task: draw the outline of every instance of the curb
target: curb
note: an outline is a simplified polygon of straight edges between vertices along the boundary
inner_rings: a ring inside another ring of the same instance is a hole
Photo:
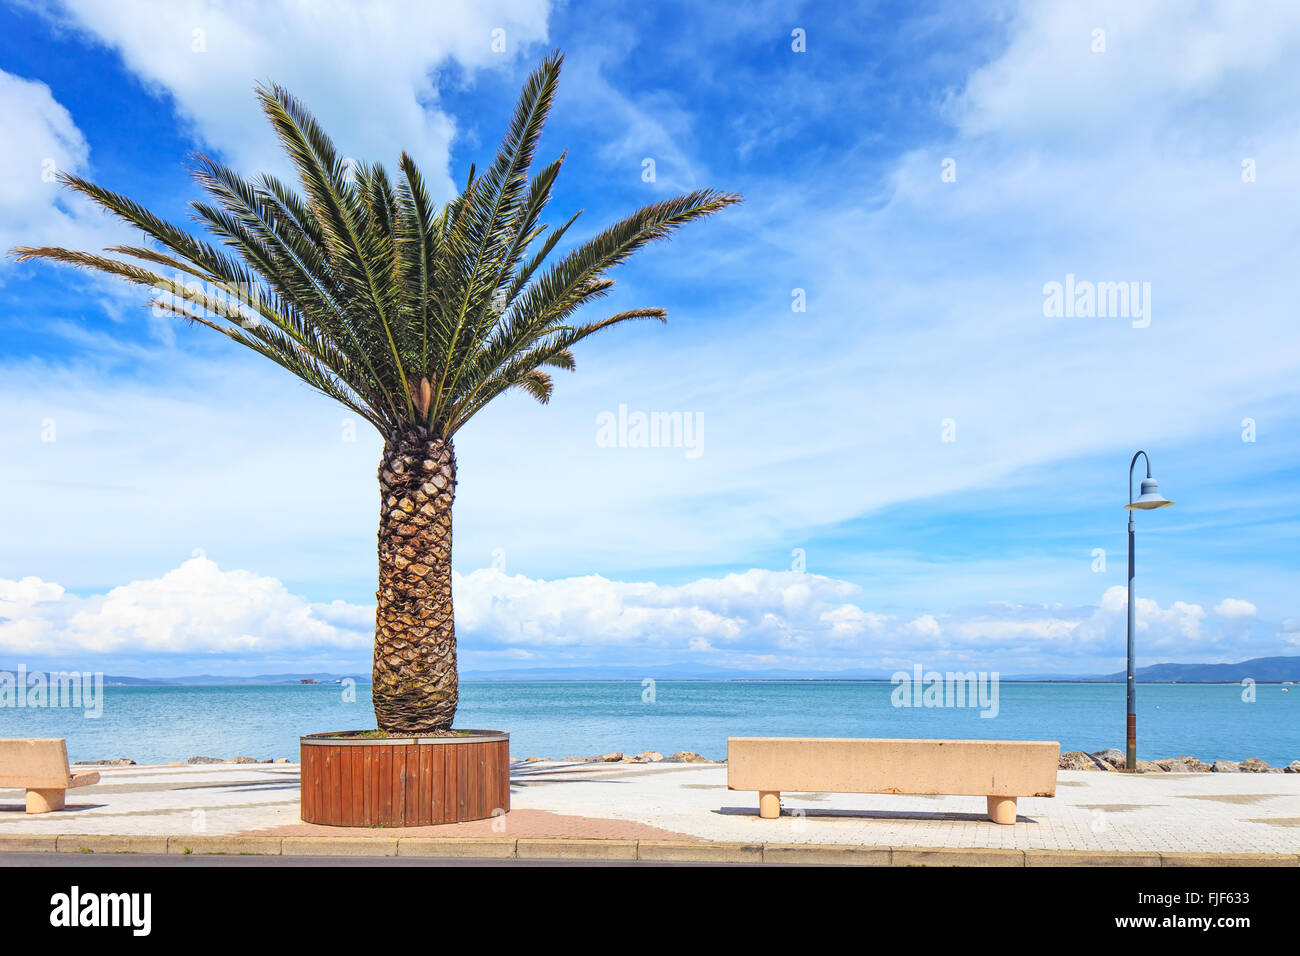
[[[167,848],[168,836],[119,835],[75,834],[73,835],[57,835],[55,845],[56,852],[85,853],[123,853],[166,854]]]
[[[171,836],[167,838],[167,853],[186,855],[192,854],[207,855],[283,855],[282,843],[284,838],[264,836],[230,836],[190,835],[192,836]]]
[[[564,839],[520,838],[517,842],[517,859],[577,860],[633,861],[637,859],[637,841],[605,839]]]
[[[1205,866],[1248,867],[1255,866],[1300,866],[1300,854],[1268,854],[1211,852],[1213,853],[1162,853],[1162,865],[1172,867]]]
[[[397,856],[407,857],[487,859],[508,859],[517,857],[517,840],[513,838],[415,838],[398,838]]]
[[[892,866],[893,850],[889,847],[874,847],[830,844],[766,844],[763,848],[763,862],[782,865],[861,866]]]
[[[56,835],[24,834],[5,834],[0,836],[0,852],[52,852],[56,850]]]
[[[646,840],[637,842],[636,859],[644,861],[671,862],[736,863],[761,863],[764,858],[764,844],[724,843],[700,843],[688,841],[652,841]]]
[[[1163,865],[1161,853],[1155,852],[1133,852],[1117,851],[1111,852],[1087,850],[1059,850],[1031,849],[1025,851],[1025,867],[1057,867],[1066,866],[1079,867],[1098,866],[1131,867],[1159,867]]]
[[[368,837],[330,837],[309,836],[305,837],[283,837],[281,855],[286,856],[396,856],[398,852],[398,838]]]
[[[1013,849],[971,848],[892,848],[891,866],[916,866],[939,867],[972,866],[980,867],[995,866],[1025,867],[1026,851]]]
[[[5,852],[114,853],[139,854],[379,857],[390,856],[460,859],[621,861],[838,866],[910,866],[933,867],[995,866],[1030,867],[1116,867],[1279,866],[1300,867],[1300,854],[1148,852],[1030,849],[863,846],[843,844],[782,844],[639,840],[488,837],[482,838],[169,835],[37,834],[0,834],[0,866]]]

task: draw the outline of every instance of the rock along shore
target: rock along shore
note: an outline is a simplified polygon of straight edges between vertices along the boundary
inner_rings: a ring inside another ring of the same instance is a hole
[[[271,758],[261,759],[245,756],[239,756],[232,758],[223,758],[204,756],[193,756],[184,761],[177,761],[161,764],[167,766],[246,764],[286,764],[291,762],[289,758]],[[116,767],[137,766],[136,761],[128,758],[108,759],[74,761],[73,766],[98,767]]]
[[[1138,760],[1137,772],[1160,773],[1300,773],[1300,759],[1285,766],[1273,767],[1255,756],[1241,761],[1216,760],[1208,763],[1191,755],[1152,761]],[[678,751],[669,756],[650,750],[635,754],[615,751],[591,756],[568,755],[562,759],[537,756],[511,757],[511,763],[557,762],[562,763],[655,763],[726,764],[726,759],[716,761],[692,751]],[[1090,753],[1078,751],[1061,752],[1058,765],[1059,769],[1106,772],[1119,772],[1125,767],[1125,754],[1117,749],[1112,748]],[[261,759],[245,756],[226,758],[193,755],[186,760],[169,763],[164,766],[227,764],[288,764],[289,758]],[[126,758],[74,762],[76,766],[98,766],[109,767],[136,766],[136,761]]]
[[[1273,767],[1257,757],[1250,757],[1241,761],[1216,760],[1208,763],[1192,756],[1184,755],[1177,758],[1169,758],[1152,761],[1138,760],[1137,772],[1202,773],[1216,772],[1277,773],[1300,773],[1300,760],[1295,760],[1285,767]],[[1126,754],[1114,747],[1089,754],[1080,751],[1064,752],[1060,755],[1058,766],[1060,770],[1076,770],[1114,772],[1122,770],[1126,763]]]

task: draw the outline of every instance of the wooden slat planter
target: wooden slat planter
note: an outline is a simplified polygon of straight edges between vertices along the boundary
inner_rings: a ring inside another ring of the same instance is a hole
[[[385,738],[341,736],[339,732],[301,737],[301,817],[305,822],[336,826],[424,826],[481,819],[510,811],[508,733],[473,730],[456,737]]]

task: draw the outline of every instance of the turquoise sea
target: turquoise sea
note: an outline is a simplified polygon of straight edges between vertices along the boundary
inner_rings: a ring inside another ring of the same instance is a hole
[[[513,756],[584,756],[613,751],[696,751],[713,758],[724,758],[727,736],[765,735],[1058,740],[1066,751],[1123,747],[1125,699],[1121,684],[1001,683],[996,718],[981,718],[978,708],[893,707],[889,682],[816,681],[658,681],[651,701],[640,682],[463,683],[458,727],[508,730]],[[340,685],[309,686],[105,687],[102,716],[90,719],[73,709],[0,708],[0,736],[61,736],[67,739],[71,761],[127,757],[141,764],[182,760],[194,755],[297,759],[300,734],[375,726],[366,684],[355,688],[356,701],[346,702]],[[1139,756],[1150,759],[1190,754],[1205,760],[1259,757],[1275,766],[1300,758],[1300,686],[1258,685],[1254,702],[1245,702],[1241,685],[1152,685],[1139,687]]]

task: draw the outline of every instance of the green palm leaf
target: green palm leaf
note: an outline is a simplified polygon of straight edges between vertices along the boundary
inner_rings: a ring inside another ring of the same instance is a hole
[[[592,322],[574,322],[575,312],[610,292],[609,271],[647,244],[740,200],[738,196],[705,190],[649,204],[546,265],[578,215],[549,230],[542,219],[563,164],[563,154],[529,177],[543,127],[554,101],[563,57],[549,55],[528,77],[495,159],[478,175],[472,168],[460,195],[438,208],[411,156],[401,155],[395,180],[380,164],[348,165],[308,110],[281,86],[257,87],[260,105],[297,171],[298,189],[267,174],[249,179],[208,156],[193,156],[191,170],[207,198],[190,203],[194,219],[206,237],[166,221],[130,199],[77,176],[63,176],[63,182],[144,233],[150,244],[117,246],[100,255],[52,247],[13,249],[18,260],[48,260],[109,274],[166,294],[159,309],[218,332],[266,357],[364,417],[385,435],[411,428],[448,439],[496,396],[517,388],[545,403],[555,388],[549,370],[573,368],[573,346],[594,332],[636,319],[665,319],[662,309],[635,309]],[[195,279],[206,291],[192,292]]]

